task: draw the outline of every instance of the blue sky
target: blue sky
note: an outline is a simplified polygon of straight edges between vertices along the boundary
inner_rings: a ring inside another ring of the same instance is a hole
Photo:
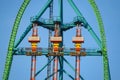
[[[107,41],[108,54],[110,67],[111,75],[112,80],[117,80],[119,79],[120,69],[119,56],[120,56],[119,52],[120,48],[119,45],[120,45],[119,41],[120,41],[119,35],[120,33],[119,28],[120,23],[119,21],[120,17],[120,13],[119,9],[120,7],[119,5],[120,1],[118,0],[96,0],[97,5],[101,13],[101,14],[105,28],[106,37]],[[23,0],[0,0],[0,45],[1,43],[0,52],[0,80],[2,80],[2,78],[4,67],[7,50],[11,32],[17,12]],[[81,74],[85,79],[86,80],[103,80],[103,72],[102,57],[82,57],[81,60]],[[11,69],[10,80],[28,80],[30,75],[30,57],[22,56],[14,56],[12,67]],[[16,41],[18,40],[21,34],[26,28],[29,25],[30,21],[30,17],[36,15],[47,0],[31,0],[31,1],[27,9],[24,14],[21,22],[19,26],[18,35],[17,33]],[[75,3],[81,12],[88,22],[92,27],[99,37],[98,26],[98,25],[94,14],[92,9],[87,0],[73,0],[76,2]],[[70,6],[67,2],[67,0],[64,0],[64,22],[67,23],[71,22],[76,15]],[[85,39],[85,44],[84,42],[83,47],[88,48],[93,48],[98,47],[94,40],[90,35],[87,30],[83,28],[83,30],[82,32]],[[75,28],[71,29],[71,30],[64,32],[64,43],[65,47],[74,47],[74,45],[71,40],[72,40],[72,37],[75,36]],[[48,30],[43,28],[39,28],[39,36],[41,37],[41,41],[39,44],[40,47],[46,47],[48,46],[47,41],[48,43]],[[37,60],[37,70],[43,66],[46,63],[47,59],[45,56],[43,57],[38,57]],[[30,47],[30,43],[28,43],[28,36],[31,36],[31,32],[30,32],[19,46],[20,47]],[[36,79],[37,80],[46,78],[43,76],[46,76],[46,68]],[[54,16],[58,16],[57,1],[58,0],[55,0],[54,3],[57,3],[53,5],[55,5],[54,12]],[[74,57],[65,57],[70,63],[74,66]],[[74,76],[74,74],[70,68],[65,64],[65,67],[66,71],[67,71]],[[42,17],[43,18],[48,18],[48,9]],[[69,79],[65,74],[65,76],[64,80],[69,80]],[[44,33],[44,37],[43,35]],[[44,64],[43,62],[44,60]]]

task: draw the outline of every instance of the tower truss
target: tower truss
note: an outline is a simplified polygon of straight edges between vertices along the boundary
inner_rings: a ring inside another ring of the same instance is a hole
[[[52,80],[50,79],[57,80],[63,80],[64,76],[64,74],[68,75],[72,80],[84,80],[84,79],[80,74],[80,57],[83,56],[101,56],[103,59],[104,76],[104,80],[111,80],[110,73],[108,57],[107,53],[106,40],[103,22],[99,11],[96,4],[94,0],[88,0],[90,4],[92,7],[97,19],[99,26],[100,39],[99,37],[98,37],[90,25],[82,14],[78,8],[75,4],[73,0],[67,0],[70,5],[76,14],[76,16],[72,22],[68,24],[65,24],[63,21],[63,4],[64,0],[58,0],[58,6],[59,16],[55,17],[54,18],[53,11],[53,0],[47,0],[46,4],[42,7],[38,13],[38,14],[31,18],[31,22],[26,29],[22,34],[18,41],[15,44],[16,38],[16,33],[17,35],[19,25],[25,10],[26,10],[27,7],[31,0],[24,0],[19,10],[15,20],[9,42],[6,60],[5,67],[3,75],[3,80],[9,80],[9,76],[12,62],[13,60],[13,56],[18,55],[22,55],[31,56],[31,76],[30,80],[35,80],[35,77],[43,70],[47,67],[47,75],[45,79],[46,80]],[[48,48],[44,48],[37,46],[37,44],[39,41],[39,39],[37,33],[37,29],[33,27],[40,26],[49,30],[49,41]],[[99,50],[98,48],[94,49],[90,49],[84,48],[80,45],[83,44],[84,40],[84,39],[81,34],[81,27],[87,29],[99,47]],[[73,43],[76,45],[72,48],[64,48],[63,43],[63,32],[68,30],[75,27],[76,27],[76,37],[73,38]],[[38,71],[36,71],[36,57],[39,56],[47,56],[48,60],[48,62]],[[30,31],[32,28],[33,30],[33,34],[31,38],[27,41],[31,42],[31,47],[24,47],[20,48],[19,45]],[[76,59],[75,64],[76,62],[75,68],[72,66],[64,56],[72,56],[76,57]],[[42,14],[43,15],[47,8],[50,8],[50,12],[48,21],[46,21],[43,19],[41,19]],[[75,76],[71,75],[65,70],[64,65],[64,64],[68,64],[75,73]],[[54,35],[52,35],[52,32],[54,32]],[[53,65],[50,64],[53,63]],[[80,26],[80,30],[79,28]]]

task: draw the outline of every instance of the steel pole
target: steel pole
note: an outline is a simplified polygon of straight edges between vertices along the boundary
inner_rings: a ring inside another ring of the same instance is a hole
[[[31,79],[29,80],[35,80],[36,67],[36,56],[31,56]]]

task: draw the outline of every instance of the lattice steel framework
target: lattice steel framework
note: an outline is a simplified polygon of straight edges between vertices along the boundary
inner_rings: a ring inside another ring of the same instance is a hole
[[[17,31],[18,31],[18,28],[23,15],[26,8],[30,2],[32,0],[24,0],[19,10],[14,23],[11,35],[8,47],[8,50],[6,60],[5,67],[3,75],[3,80],[8,80],[9,78],[10,71],[13,58],[14,55],[18,55],[37,56],[44,56],[44,55],[48,56],[48,63],[38,71],[35,75],[36,77],[45,67],[49,67],[47,69],[47,78],[46,76],[45,80],[50,80],[50,77],[54,76],[53,79],[54,80],[58,80],[56,79],[63,80],[63,73],[67,74],[71,79],[80,80],[80,78],[83,80],[85,80],[80,76],[80,74],[78,79],[75,78],[66,71],[63,66],[64,66],[64,63],[68,64],[76,73],[76,74],[78,73],[74,68],[64,57],[65,56],[70,56],[70,55],[78,57],[75,62],[79,61],[80,56],[101,56],[103,57],[104,75],[104,80],[111,80],[109,66],[107,51],[106,43],[106,39],[105,34],[104,27],[100,13],[94,0],[88,0],[93,9],[97,19],[99,26],[100,36],[100,40],[99,38],[93,30],[91,26],[90,25],[81,13],[77,7],[74,3],[73,0],[67,0],[73,9],[77,16],[77,17],[74,18],[74,21],[68,24],[65,24],[63,21],[63,0],[58,0],[59,2],[59,16],[54,19],[53,14],[53,0],[47,0],[47,2],[46,3],[38,13],[38,14],[34,16],[31,20],[31,22],[26,29],[22,34],[19,40],[15,43]],[[75,48],[64,48],[63,46],[63,31],[66,31],[72,28],[77,26],[76,23],[81,24],[84,28],[88,30],[88,31],[91,35],[100,48],[98,49],[87,49],[81,48],[80,53],[78,54],[75,53]],[[37,51],[34,55],[31,51],[31,48],[20,48],[18,47],[19,45],[32,28],[34,23],[43,27],[49,30],[49,43],[48,48],[37,48]],[[52,31],[56,30],[55,29],[55,24],[59,24],[59,36],[61,36],[62,38],[62,42],[60,42],[59,51],[58,53],[52,53],[53,47],[50,41],[50,37],[52,36]],[[50,8],[50,14],[49,18],[47,22],[43,19],[41,19],[42,14],[43,15],[47,8]],[[54,63],[53,68],[56,65],[58,66],[58,62],[59,62],[59,69],[56,71],[51,72],[51,62],[54,61]],[[57,75],[59,72],[59,77],[55,78],[55,74]],[[57,64],[55,64],[56,61],[57,63]]]

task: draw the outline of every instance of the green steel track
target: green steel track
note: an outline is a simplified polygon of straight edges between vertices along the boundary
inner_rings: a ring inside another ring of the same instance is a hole
[[[73,8],[77,14],[79,16],[83,17],[83,22],[87,25],[85,26],[96,41],[99,46],[102,50],[103,59],[104,73],[104,80],[111,80],[109,66],[108,57],[107,53],[106,40],[104,28],[103,22],[99,11],[96,4],[94,0],[88,0],[93,9],[97,19],[99,25],[100,35],[101,39],[99,39],[90,26],[79,11],[74,4],[72,0],[68,0],[68,1]],[[19,40],[15,45],[15,42],[16,36],[20,22],[25,10],[26,9],[28,5],[31,0],[24,0],[24,1],[21,6],[16,17],[13,27],[9,43],[8,50],[6,58],[5,69],[4,67],[3,79],[1,80],[8,80],[9,78],[10,71],[12,63],[13,57],[13,49],[17,47],[27,34],[29,32],[31,28],[31,23],[28,27],[25,32],[26,33],[23,33]],[[38,14],[39,15],[35,16],[35,20],[38,20],[47,8],[49,5],[53,0],[48,0],[48,2],[46,4]]]
[[[14,45],[16,37],[16,36],[20,22],[24,12],[26,8],[30,1],[31,0],[24,0],[24,1],[21,6],[16,17],[13,27],[10,39],[8,49],[6,60],[4,71],[3,76],[3,80],[8,80],[9,76],[12,63],[13,57],[13,53]]]
[[[108,58],[107,51],[106,42],[106,38],[104,28],[103,22],[99,11],[97,6],[94,0],[89,0],[90,3],[93,9],[97,19],[99,26],[100,33],[101,39],[102,44],[101,42],[102,46],[102,52],[103,58],[104,72],[104,80],[111,80],[109,66]]]

